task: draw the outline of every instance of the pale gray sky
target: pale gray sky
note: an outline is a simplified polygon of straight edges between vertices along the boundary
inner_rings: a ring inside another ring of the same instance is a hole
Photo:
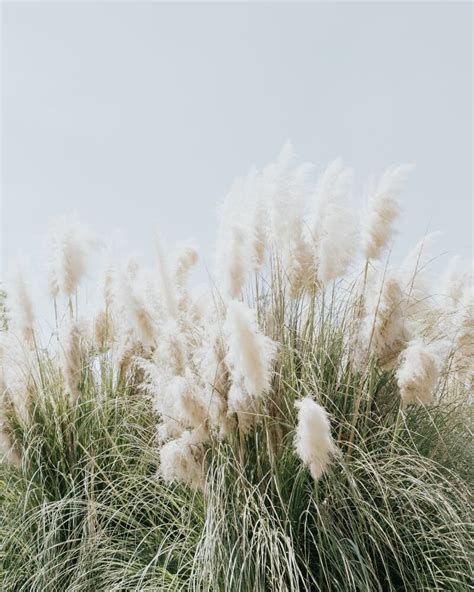
[[[202,3],[111,2],[47,3],[2,3],[2,180],[3,220],[1,240],[4,264],[17,254],[35,252],[52,216],[73,211],[95,230],[107,235],[120,226],[138,251],[150,252],[154,228],[158,225],[169,239],[194,238],[208,256],[215,234],[215,207],[235,176],[246,172],[253,162],[259,167],[274,157],[285,140],[290,137],[302,158],[323,164],[338,155],[355,168],[361,186],[370,172],[378,172],[391,163],[412,162],[417,165],[404,196],[405,213],[401,223],[400,249],[408,249],[427,229],[443,231],[438,250],[472,257],[472,5],[468,3]]]

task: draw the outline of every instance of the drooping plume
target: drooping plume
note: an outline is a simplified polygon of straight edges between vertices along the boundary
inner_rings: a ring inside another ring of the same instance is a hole
[[[155,342],[157,330],[156,323],[152,313],[151,308],[145,297],[146,293],[144,279],[137,262],[133,259],[129,259],[128,263],[122,271],[117,275],[116,300],[115,305],[117,309],[116,313],[120,320],[120,326],[126,331],[122,338],[127,337],[147,347],[151,346]]]
[[[79,387],[82,379],[83,347],[83,338],[81,329],[77,322],[71,321],[63,328],[60,341],[61,353],[62,370],[65,381],[66,388],[71,398],[72,402],[76,401],[80,393]]]
[[[230,376],[226,361],[226,351],[221,329],[213,319],[208,319],[208,326],[205,330],[201,345],[194,354],[194,362],[198,369],[203,385],[209,424],[212,430],[222,437],[228,434],[232,424],[231,419],[228,415],[228,397],[230,386]]]
[[[249,197],[249,210],[251,219],[250,223],[251,229],[251,261],[255,271],[261,270],[265,263],[267,252],[269,239],[268,234],[267,211],[267,202],[263,187],[263,182],[261,176],[257,173],[256,169],[252,169],[247,178],[247,194]]]
[[[197,250],[192,244],[185,244],[180,250],[176,259],[174,269],[175,280],[178,288],[182,289],[186,287],[187,282],[190,270],[195,266],[199,258]]]
[[[443,302],[450,312],[460,301],[469,286],[474,284],[474,276],[472,266],[468,262],[463,260],[459,255],[452,257],[447,266],[441,279],[438,294],[444,301]]]
[[[228,351],[226,359],[231,371],[232,376],[242,377],[245,389],[255,398],[260,398],[270,390],[271,384],[273,363],[276,351],[276,344],[257,329],[254,312],[241,302],[231,301],[228,306],[224,329],[227,339]]]
[[[157,233],[155,240],[155,244],[160,291],[168,313],[171,318],[176,318],[177,312],[177,302],[175,288],[172,281],[167,259],[163,251],[163,248],[159,237]]]
[[[402,362],[396,373],[399,388],[403,406],[417,403],[425,405],[429,404],[433,401],[438,380],[442,361],[433,348],[426,345],[421,341],[417,340],[412,340],[402,354]]]
[[[433,232],[421,238],[409,252],[400,265],[399,275],[404,285],[405,291],[409,293],[410,291],[417,290],[418,283],[423,281],[427,266],[433,260],[432,249],[433,245],[439,236],[440,232]]]
[[[383,281],[381,286],[375,284],[370,291],[369,297],[368,311],[364,320],[362,333],[366,345],[377,359],[383,368],[389,369],[394,366],[400,353],[405,349],[411,337],[410,331],[407,323],[406,306],[406,298],[397,278],[389,277]]]
[[[160,451],[160,472],[166,482],[183,482],[196,487],[202,487],[203,483],[203,448],[200,439],[199,432],[184,431],[178,438],[170,441],[163,445]]]
[[[330,164],[319,178],[313,200],[312,209],[309,223],[309,227],[313,244],[318,280],[324,285],[342,276],[346,272],[356,253],[358,230],[358,224],[354,208],[350,206],[348,200],[350,196],[353,182],[353,170],[344,167],[341,160],[337,159]]]
[[[387,168],[377,182],[372,182],[369,191],[369,208],[363,228],[363,248],[366,259],[378,259],[390,241],[393,233],[393,224],[399,213],[399,207],[398,197],[408,173],[413,169],[413,165],[400,165]]]
[[[252,268],[252,261],[250,249],[251,243],[251,230],[242,213],[242,199],[244,179],[237,179],[233,184],[218,212],[219,222],[216,250],[216,266],[217,280],[220,292],[225,299],[238,298],[242,292],[248,275]]]
[[[273,372],[273,364],[276,352],[276,343],[261,333],[257,328],[254,312],[241,302],[231,301],[228,306],[224,329],[227,346],[226,362],[232,381],[228,402],[230,413],[236,412],[238,415],[247,413],[252,414],[256,419],[256,412],[265,394],[270,390]]]
[[[305,229],[305,218],[308,197],[313,189],[314,166],[309,163],[295,164],[296,156],[291,143],[287,142],[280,153],[276,162],[269,165],[263,170],[263,186],[269,208],[271,235],[272,245],[281,262],[284,273],[289,282],[291,296],[297,296],[303,287],[312,291],[315,281],[315,271],[311,245],[306,236]]]
[[[69,298],[75,292],[86,271],[86,260],[88,252],[92,242],[90,237],[79,223],[75,219],[61,218],[55,221],[51,233],[52,252],[51,256],[50,275],[50,292],[53,298],[57,297],[62,293]]]
[[[15,274],[14,279],[8,291],[9,296],[8,300],[10,311],[10,330],[16,337],[24,340],[30,347],[34,347],[34,334],[35,316],[33,304],[21,267],[18,267]]]
[[[332,458],[338,455],[339,451],[332,438],[329,419],[325,409],[314,401],[310,396],[294,403],[298,409],[298,420],[295,441],[295,449],[298,456],[309,469],[313,478],[317,480],[325,473],[330,463]]]

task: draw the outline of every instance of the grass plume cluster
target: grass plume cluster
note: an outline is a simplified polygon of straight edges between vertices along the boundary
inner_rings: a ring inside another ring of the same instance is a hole
[[[396,270],[384,260],[398,212],[398,194],[409,167],[392,167],[369,185],[368,210],[360,221],[352,203],[353,173],[339,160],[329,165],[316,180],[313,165],[298,162],[289,144],[274,163],[235,182],[221,207],[216,252],[216,273],[205,296],[196,296],[188,285],[188,274],[199,258],[196,249],[188,243],[171,258],[156,239],[157,267],[145,270],[134,259],[106,263],[98,309],[83,318],[75,294],[85,274],[93,240],[75,221],[54,226],[50,286],[56,321],[52,336],[39,329],[27,281],[21,272],[7,291],[8,322],[1,334],[0,481],[0,589],[7,591],[69,592],[118,591],[340,592],[467,591],[472,582],[472,402],[474,325],[471,278],[455,260],[443,278],[430,283],[428,239],[422,240]]]

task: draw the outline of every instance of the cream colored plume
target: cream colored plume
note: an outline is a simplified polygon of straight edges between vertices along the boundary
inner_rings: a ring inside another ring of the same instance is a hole
[[[51,241],[52,247],[50,271],[50,293],[55,299],[61,293],[68,297],[74,294],[86,271],[86,263],[87,255],[92,243],[90,236],[74,218],[58,218],[53,225],[51,233]]]
[[[444,300],[444,303],[449,312],[458,305],[469,286],[474,285],[474,276],[472,264],[464,260],[458,255],[451,258],[441,278],[438,295]]]
[[[198,369],[203,386],[210,428],[221,437],[227,436],[233,424],[228,414],[228,397],[230,385],[230,376],[225,357],[226,351],[223,337],[220,328],[214,319],[208,319],[208,325],[204,331],[202,341],[194,356],[194,362]]]
[[[338,455],[339,451],[332,437],[331,433],[330,422],[326,410],[320,405],[313,401],[311,397],[307,397],[294,403],[298,410],[298,419],[295,440],[295,449],[297,454],[302,461],[310,470],[312,476],[316,481],[326,472],[332,458]]]
[[[141,343],[144,347],[148,347],[154,344],[157,336],[157,325],[150,304],[146,298],[145,280],[137,262],[133,259],[129,259],[125,269],[118,274],[117,283],[114,300],[115,315],[117,318],[116,324],[124,329],[126,334],[132,337],[132,340]]]
[[[412,336],[407,322],[406,307],[406,297],[398,279],[394,277],[387,277],[380,286],[376,282],[369,292],[368,311],[364,321],[363,334],[366,346],[370,348],[371,353],[375,356],[383,368],[390,369],[396,364],[398,356],[406,347]]]
[[[14,278],[8,290],[8,301],[10,316],[10,332],[20,339],[24,340],[30,347],[34,347],[34,336],[35,316],[33,304],[28,286],[25,280],[22,268],[18,266],[14,275]]]
[[[255,313],[242,302],[231,301],[228,306],[226,318],[224,325],[224,333],[227,347],[226,364],[229,370],[232,383],[228,398],[228,407],[229,413],[237,413],[241,429],[249,426],[256,418],[264,396],[271,388],[274,361],[276,352],[276,344],[258,330],[255,318]],[[242,416],[247,414],[246,419]]]
[[[399,207],[398,197],[408,173],[413,169],[413,165],[400,165],[387,168],[377,182],[372,182],[369,191],[369,208],[363,228],[363,248],[366,259],[378,259],[392,238],[393,230],[393,224],[399,213]]]
[[[84,346],[82,330],[77,322],[69,321],[62,329],[60,338],[61,356],[61,366],[65,382],[66,389],[71,398],[72,402],[76,401],[80,393],[79,387],[82,379],[83,349]]]
[[[402,404],[405,407],[411,404],[420,404],[427,405],[433,402],[435,394],[435,389],[438,381],[442,360],[433,347],[428,346],[419,340],[412,340],[403,352],[401,357],[402,361],[396,373]]]
[[[173,318],[176,318],[178,310],[177,298],[175,286],[173,282],[167,259],[164,252],[158,233],[157,232],[155,239],[155,247],[160,291],[169,316]]]
[[[184,431],[179,437],[164,444],[160,450],[160,472],[166,482],[182,482],[202,489],[203,483],[203,463],[204,453],[199,432],[193,431]]]
[[[349,205],[349,199],[351,194],[353,181],[353,173],[351,169],[344,167],[341,160],[338,159],[329,164],[318,180],[312,203],[312,207],[309,224],[318,280],[324,285],[345,274],[356,253],[358,233],[358,222],[354,208]]]
[[[228,350],[226,362],[230,369],[232,378],[242,378],[244,387],[251,396],[257,399],[261,397],[270,390],[273,371],[273,364],[276,352],[276,344],[258,330],[255,318],[255,312],[247,307],[244,303],[237,301],[231,301],[228,306],[224,329]]]
[[[271,240],[274,251],[278,256],[289,283],[291,296],[297,296],[303,288],[312,290],[314,286],[315,272],[312,245],[307,239],[305,231],[305,220],[308,197],[313,190],[314,166],[309,163],[295,164],[296,157],[292,145],[288,142],[281,151],[276,162],[269,165],[263,170],[263,188],[269,208]]]
[[[190,271],[194,267],[198,261],[199,257],[197,249],[192,244],[184,244],[181,248],[177,255],[174,267],[174,271],[175,281],[178,288],[183,289],[186,287]]]

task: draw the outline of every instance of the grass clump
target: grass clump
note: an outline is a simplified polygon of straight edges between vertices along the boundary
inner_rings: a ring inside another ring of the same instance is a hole
[[[99,308],[84,317],[78,313],[77,287],[85,272],[89,239],[76,222],[55,226],[50,289],[54,301],[55,329],[45,339],[37,321],[28,286],[20,273],[8,293],[8,328],[1,335],[0,516],[0,588],[6,591],[114,591],[337,592],[468,591],[472,581],[472,335],[472,294],[468,276],[450,271],[442,294],[431,291],[424,272],[427,263],[423,240],[397,270],[381,261],[396,213],[396,196],[405,167],[389,169],[373,187],[372,214],[360,222],[363,240],[358,244],[348,197],[352,174],[340,161],[331,164],[313,187],[309,166],[296,164],[288,146],[276,162],[236,183],[223,206],[218,241],[218,271],[213,288],[199,299],[187,288],[187,275],[198,259],[195,249],[187,244],[172,261],[158,245],[158,268],[146,271],[135,261],[106,265]]]

